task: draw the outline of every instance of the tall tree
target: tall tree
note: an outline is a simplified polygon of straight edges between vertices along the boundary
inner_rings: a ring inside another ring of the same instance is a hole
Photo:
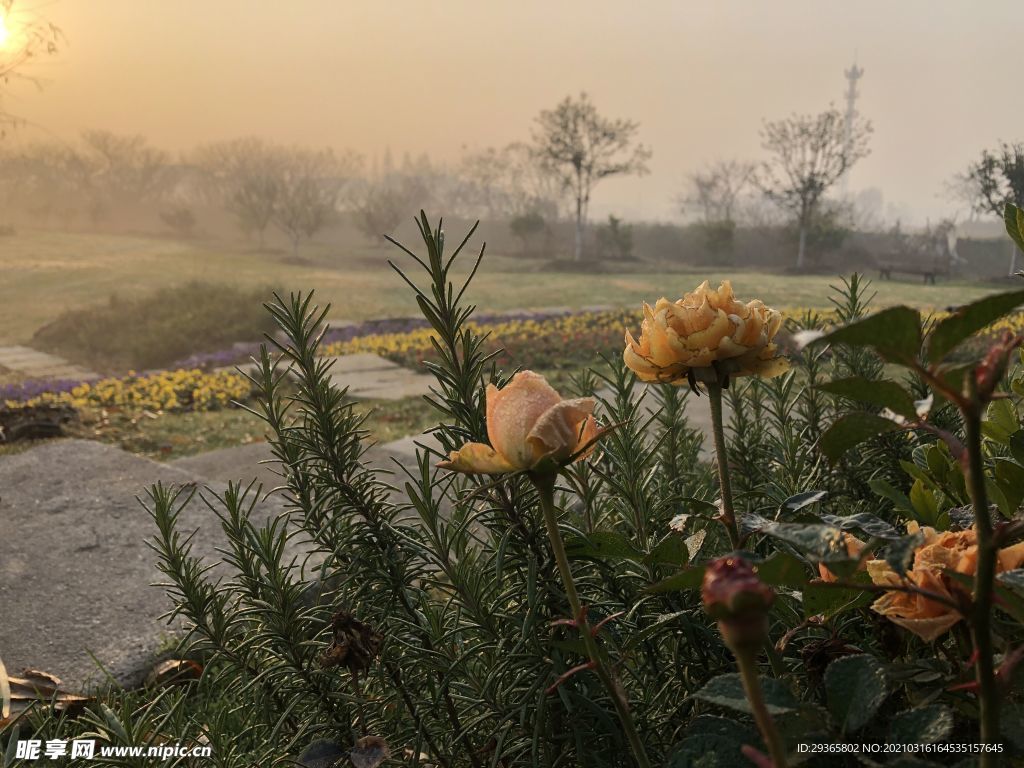
[[[794,115],[786,119],[765,123],[761,132],[763,148],[771,154],[770,159],[762,165],[756,181],[767,197],[795,217],[799,232],[797,268],[805,266],[808,229],[825,194],[856,162],[869,154],[868,144],[872,128],[870,123],[857,117],[847,131],[844,116],[832,107],[816,115]]]
[[[582,255],[584,231],[593,187],[601,180],[613,175],[644,174],[648,169],[646,164],[651,156],[650,149],[634,141],[639,125],[627,119],[609,119],[601,116],[584,92],[577,99],[568,96],[553,109],[542,111],[537,118],[537,129],[534,134],[534,149],[542,165],[559,176],[565,188],[569,190],[575,204],[575,229],[574,260],[579,261]]]
[[[972,196],[974,208],[980,213],[989,213],[1002,219],[1006,204],[1011,203],[1019,207],[1024,207],[1024,143],[1003,143],[994,151],[985,150],[978,161],[969,166],[964,178]],[[1013,276],[1016,272],[1018,248],[1011,242],[1011,252],[1009,274]]]

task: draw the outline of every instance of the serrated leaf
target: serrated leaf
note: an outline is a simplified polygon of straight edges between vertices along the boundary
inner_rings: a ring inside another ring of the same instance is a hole
[[[845,452],[856,445],[875,436],[898,429],[898,425],[892,421],[877,415],[864,412],[852,412],[846,414],[833,423],[819,439],[819,448],[832,463],[837,462]]]
[[[716,677],[707,682],[693,697],[722,707],[747,714],[751,714],[751,709],[742,685],[740,675],[736,673],[727,673]],[[761,677],[760,680],[766,708],[770,714],[777,715],[792,711],[799,707],[799,703],[785,683],[778,679]]]
[[[907,306],[897,306],[881,310],[831,332],[812,343],[845,344],[852,346],[865,346],[874,348],[884,357],[894,363],[915,359],[920,351],[921,340],[920,327],[921,323],[918,311]]]
[[[611,531],[600,531],[589,534],[586,538],[578,537],[567,540],[566,546],[567,555],[571,558],[610,561],[623,559],[638,562],[642,561],[643,555],[633,544],[629,538],[623,534]]]
[[[1016,290],[987,296],[959,308],[949,316],[937,323],[928,338],[927,352],[929,360],[934,363],[942,360],[963,341],[1001,317],[1011,312],[1024,302],[1024,290]]]
[[[740,750],[745,743],[727,735],[706,733],[686,736],[674,747],[666,764],[666,768],[750,768],[750,763]]]
[[[777,523],[769,521],[758,529],[761,533],[786,542],[814,562],[849,558],[841,530],[833,525],[793,523]]]
[[[676,533],[669,533],[643,558],[643,564],[665,564],[681,567],[687,565],[689,558],[689,553],[684,539]]]
[[[1011,453],[1018,462],[1024,464],[1024,429],[1019,429],[1009,436],[1008,444]]]
[[[836,659],[825,670],[824,682],[828,709],[845,735],[858,731],[872,719],[888,695],[888,683],[884,669],[878,660],[866,653]]]
[[[1007,202],[1004,208],[1004,212],[1003,216],[1005,229],[1015,244],[1018,249],[1024,251],[1024,211],[1013,203]]]
[[[944,706],[936,704],[920,707],[900,713],[894,717],[890,729],[890,742],[903,744],[930,744],[947,740],[953,728],[954,720],[952,712]]]
[[[857,531],[869,537],[887,539],[900,537],[899,532],[889,523],[870,513],[864,512],[843,517],[832,515],[822,515],[821,521],[845,531]]]
[[[915,400],[912,395],[897,382],[886,380],[871,380],[860,377],[841,379],[818,385],[818,389],[856,401],[875,405],[881,408],[887,408],[909,419],[917,419]]]

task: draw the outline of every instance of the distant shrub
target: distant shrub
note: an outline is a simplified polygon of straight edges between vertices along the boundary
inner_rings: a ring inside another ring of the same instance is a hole
[[[263,333],[272,329],[272,324],[261,304],[271,296],[270,289],[242,289],[224,285],[192,282],[165,288],[147,296],[129,299],[114,293],[106,304],[66,312],[36,332],[32,346],[61,355],[77,363],[101,370],[151,369],[166,366],[191,354],[216,351],[235,342],[258,340]]]

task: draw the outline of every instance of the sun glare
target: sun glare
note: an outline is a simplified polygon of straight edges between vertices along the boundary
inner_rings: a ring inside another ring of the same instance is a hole
[[[9,37],[9,31],[6,22],[5,14],[0,13],[0,48],[4,47]]]

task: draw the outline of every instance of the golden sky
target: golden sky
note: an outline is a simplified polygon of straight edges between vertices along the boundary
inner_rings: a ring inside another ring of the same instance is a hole
[[[569,93],[587,90],[603,113],[639,120],[642,138],[654,151],[649,177],[604,181],[595,194],[595,214],[612,210],[632,217],[669,218],[683,176],[712,158],[760,158],[760,121],[842,103],[845,70],[855,57],[865,69],[860,111],[874,122],[873,154],[854,171],[851,188],[875,187],[918,219],[951,211],[956,205],[943,197],[943,183],[983,148],[1001,139],[1024,140],[1024,98],[1015,98],[1024,68],[1019,52],[1024,13],[1022,0],[676,0],[514,0],[277,0],[19,0],[58,23],[70,42],[60,56],[35,70],[49,82],[41,92],[21,86],[6,106],[33,123],[32,134],[71,139],[84,128],[143,133],[169,150],[245,134],[380,154],[388,147],[397,158],[405,151],[451,161],[463,147],[479,148],[528,138],[533,116]]]

